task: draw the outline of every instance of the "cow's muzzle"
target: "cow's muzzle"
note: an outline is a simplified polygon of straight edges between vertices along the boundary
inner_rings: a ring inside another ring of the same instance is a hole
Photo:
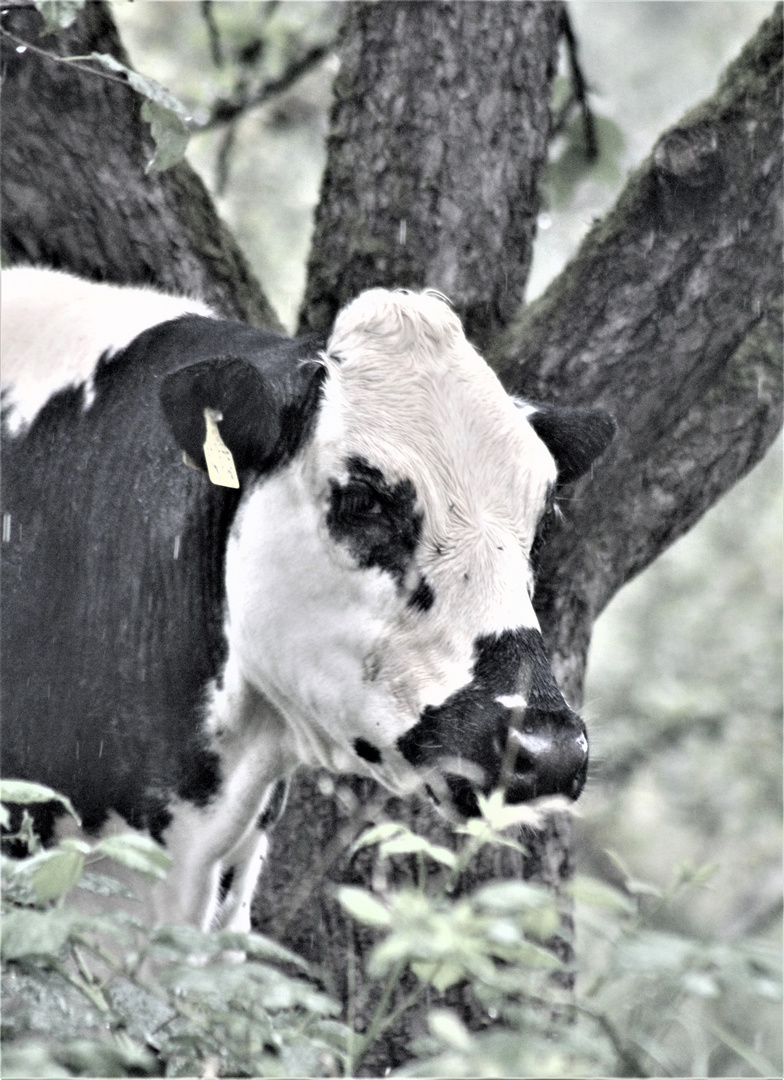
[[[456,810],[467,817],[479,813],[478,795],[501,787],[508,802],[516,804],[552,794],[577,799],[585,784],[588,765],[588,739],[584,723],[563,699],[549,665],[540,632],[528,627],[477,640],[471,681],[440,705],[425,707],[416,726],[397,742],[406,759],[417,767],[440,768]]]
[[[475,816],[479,811],[477,795],[479,791],[487,794],[492,788],[499,787],[504,791],[507,802],[516,804],[551,795],[561,795],[575,801],[582,792],[587,775],[589,755],[587,734],[583,720],[566,706],[555,712],[536,709],[519,710],[511,719],[511,725],[500,721],[487,752],[483,755],[484,781],[478,784],[467,776],[447,772],[445,779],[455,808],[466,817]]]
[[[501,779],[509,802],[518,803],[545,795],[561,794],[577,800],[584,786],[588,764],[588,742],[585,726],[579,716],[567,708],[557,713],[533,709],[526,709],[518,725],[510,728]]]

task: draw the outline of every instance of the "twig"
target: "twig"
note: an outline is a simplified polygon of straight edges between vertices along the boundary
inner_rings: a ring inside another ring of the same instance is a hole
[[[16,45],[55,62],[67,64],[80,71],[111,81],[118,83],[128,88],[133,89],[127,79],[118,75],[114,75],[100,67],[87,66],[85,61],[93,61],[92,57],[88,55],[82,56],[62,56],[52,53],[21,38],[4,28],[0,26],[0,37],[6,37]]]
[[[197,131],[207,131],[232,121],[251,109],[259,107],[273,98],[282,94],[325,59],[332,50],[330,44],[311,47],[299,60],[293,62],[279,78],[270,81],[251,91],[242,90],[242,94],[235,90],[234,96],[227,98],[219,98],[213,104],[208,119],[198,127]]]
[[[599,152],[595,121],[592,111],[588,102],[588,89],[579,60],[578,45],[567,8],[564,4],[561,9],[560,32],[566,43],[573,91],[573,95],[563,108],[559,123],[563,124],[566,114],[574,101],[578,102],[582,118],[586,157],[587,161],[594,162],[598,157]]]
[[[215,18],[215,14],[213,4],[213,0],[201,0],[200,7],[201,13],[207,29],[210,50],[213,62],[216,67],[221,68],[224,62],[219,29]]]
[[[222,196],[228,187],[231,159],[235,144],[237,128],[236,122],[230,122],[221,137],[216,159],[215,191],[218,196]]]

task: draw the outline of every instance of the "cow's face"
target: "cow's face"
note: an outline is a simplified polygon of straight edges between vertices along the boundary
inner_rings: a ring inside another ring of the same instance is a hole
[[[535,429],[537,413],[517,406],[466,340],[456,317],[438,297],[372,290],[340,314],[323,357],[320,400],[312,399],[308,433],[295,452],[273,470],[249,475],[226,549],[228,661],[241,678],[275,705],[284,718],[291,756],[338,771],[368,773],[395,791],[410,788],[413,776],[428,783],[436,798],[470,814],[476,807],[476,792],[503,784],[511,802],[559,792],[576,799],[584,784],[588,755],[585,726],[564,702],[549,667],[533,607],[532,548],[552,510],[559,468],[551,450]],[[582,413],[583,449],[572,450],[571,476],[587,466],[612,433],[606,416]],[[543,413],[552,430],[554,413]]]

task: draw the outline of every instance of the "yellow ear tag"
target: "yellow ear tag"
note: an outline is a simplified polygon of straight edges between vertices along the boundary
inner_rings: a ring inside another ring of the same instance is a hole
[[[204,413],[206,428],[206,437],[203,445],[203,449],[210,480],[214,485],[236,488],[240,486],[231,452],[223,442],[215,420],[222,418],[220,414],[206,407]]]

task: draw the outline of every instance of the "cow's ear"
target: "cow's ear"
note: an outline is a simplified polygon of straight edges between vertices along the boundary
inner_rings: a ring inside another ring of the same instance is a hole
[[[616,431],[616,425],[613,417],[602,409],[592,408],[578,408],[519,403],[525,412],[526,418],[553,455],[558,469],[558,484],[571,483],[587,472],[593,463],[607,448],[613,439]]]
[[[168,424],[178,443],[196,466],[206,469],[203,447],[206,435],[205,409],[211,409],[217,420],[221,438],[232,454],[237,470],[252,469],[261,472],[268,471],[292,456],[309,430],[316,412],[325,369],[315,360],[296,360],[262,366],[243,357],[221,357],[188,365],[165,376],[160,389],[160,399]]]

